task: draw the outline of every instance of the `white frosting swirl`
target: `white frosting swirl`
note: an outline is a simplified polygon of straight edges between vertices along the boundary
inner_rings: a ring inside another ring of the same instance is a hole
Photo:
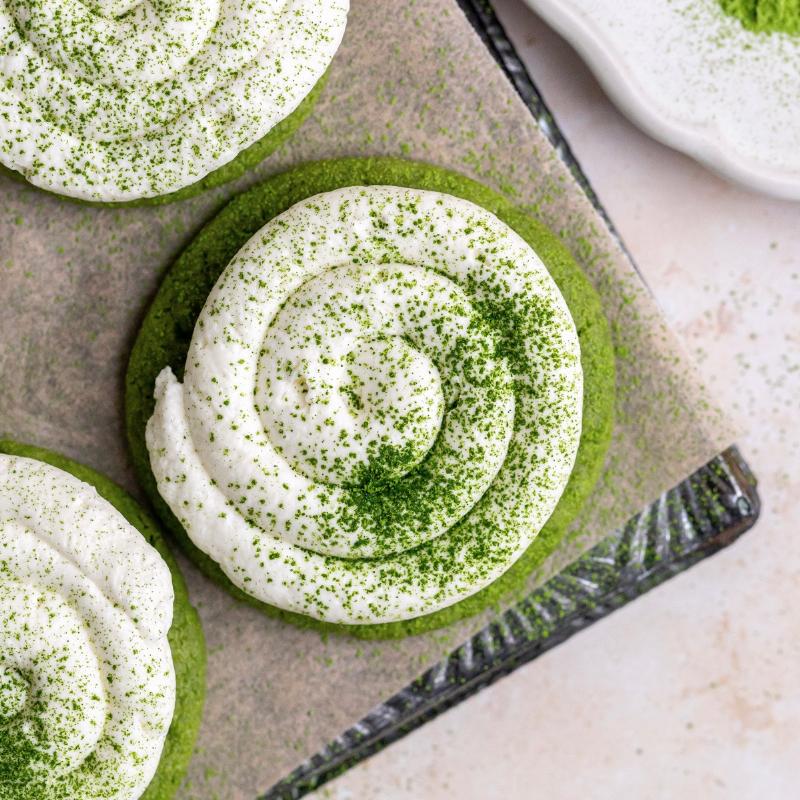
[[[173,595],[170,571],[155,549],[92,487],[65,472],[35,460],[0,454],[0,793],[4,798],[136,800],[154,776],[174,710],[175,678],[167,635],[172,619]]]
[[[168,368],[157,379],[155,412],[147,426],[147,444],[159,491],[197,546],[216,560],[235,585],[262,601],[323,620],[353,624],[394,621],[414,617],[454,603],[495,580],[526,549],[554,509],[572,470],[581,431],[582,377],[578,337],[566,304],[542,262],[528,244],[494,215],[466,201],[438,193],[391,187],[353,187],[309,198],[272,220],[244,246],[219,278],[197,322],[180,384]]]
[[[194,183],[260,139],[296,109],[327,69],[343,37],[350,0],[93,0],[8,0],[0,5],[0,162],[42,188],[89,201],[125,201],[167,194]]]

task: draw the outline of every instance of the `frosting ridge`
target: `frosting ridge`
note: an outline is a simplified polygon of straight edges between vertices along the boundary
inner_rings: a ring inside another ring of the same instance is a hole
[[[342,39],[350,0],[110,0],[85,4],[77,0],[11,0],[0,11],[0,162],[42,188],[85,200],[119,202],[170,194],[199,180],[263,137],[296,109],[324,74]]]
[[[89,485],[56,468],[28,458],[0,455],[0,794],[5,797],[53,800],[69,797],[133,800],[140,797],[156,771],[174,710],[175,676],[167,636],[172,620],[173,595],[170,571],[158,554],[126,520]]]

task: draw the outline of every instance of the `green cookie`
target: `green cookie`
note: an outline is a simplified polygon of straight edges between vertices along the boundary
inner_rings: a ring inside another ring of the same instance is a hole
[[[303,165],[276,176],[233,199],[198,235],[170,268],[144,320],[130,358],[126,379],[126,424],[134,465],[144,488],[164,522],[199,568],[236,597],[270,614],[302,626],[367,638],[401,637],[438,628],[474,614],[489,605],[508,599],[522,588],[528,575],[555,549],[600,476],[612,432],[615,397],[615,367],[610,330],[597,294],[566,248],[551,231],[498,194],[471,179],[437,167],[391,158],[329,160]],[[234,255],[264,224],[299,201],[317,194],[353,185],[389,185],[442,192],[472,201],[498,216],[532,246],[548,268],[566,300],[578,330],[584,376],[583,428],[575,467],[556,510],[529,548],[505,574],[478,593],[449,607],[412,620],[374,625],[339,625],[326,623],[269,606],[243,593],[229,581],[215,561],[196,548],[157,491],[145,442],[145,428],[154,408],[153,391],[157,375],[168,364],[181,379],[186,355],[198,315],[217,279]]]
[[[142,796],[142,800],[168,800],[174,796],[184,776],[192,756],[194,744],[202,717],[205,692],[206,651],[202,629],[197,613],[190,603],[185,583],[175,560],[153,520],[132,497],[106,477],[85,466],[45,449],[0,439],[0,453],[39,460],[64,471],[93,486],[101,496],[115,507],[145,538],[159,553],[171,571],[175,599],[172,624],[168,636],[176,677],[176,700],[174,716],[166,738],[159,766],[150,784]]]

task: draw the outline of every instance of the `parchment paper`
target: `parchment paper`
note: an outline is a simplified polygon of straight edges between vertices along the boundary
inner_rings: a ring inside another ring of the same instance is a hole
[[[708,403],[696,378],[628,260],[452,0],[353,0],[349,29],[318,108],[290,145],[235,185],[165,208],[97,209],[74,204],[0,177],[0,433],[50,447],[104,471],[139,496],[126,453],[122,416],[124,367],[136,329],[166,267],[199,228],[231,195],[287,165],[309,159],[342,155],[394,154],[428,161],[475,176],[531,210],[561,235],[601,293],[614,330],[619,362],[618,423],[606,475],[570,540],[530,584],[563,565],[730,443],[730,432]],[[183,561],[192,596],[201,613],[209,647],[208,701],[197,753],[181,798],[251,800],[334,736],[486,623],[488,614],[441,632],[398,642],[371,644],[299,630],[237,604]]]

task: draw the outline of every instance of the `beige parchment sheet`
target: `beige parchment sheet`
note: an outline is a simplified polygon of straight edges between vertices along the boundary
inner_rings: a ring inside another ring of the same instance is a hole
[[[600,292],[613,327],[618,356],[619,384],[618,421],[606,475],[569,541],[531,581],[532,585],[570,560],[730,443],[732,433],[707,401],[698,381],[625,255],[452,0],[353,0],[349,28],[319,106],[291,144],[237,183],[186,202],[161,208],[97,209],[70,203],[0,176],[0,433],[58,450],[103,471],[140,497],[127,457],[122,419],[124,368],[136,329],[166,267],[228,197],[287,165],[319,157],[394,154],[460,170],[496,188],[530,210],[561,235]],[[182,560],[193,600],[201,612],[209,650],[208,699],[196,756],[180,798],[250,800],[488,621],[491,612],[440,632],[398,642],[368,643],[296,629],[237,604]]]

